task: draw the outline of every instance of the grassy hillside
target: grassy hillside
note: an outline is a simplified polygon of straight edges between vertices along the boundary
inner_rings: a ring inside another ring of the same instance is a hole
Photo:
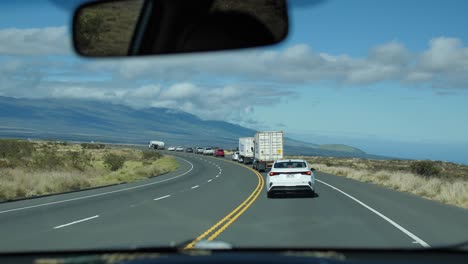
[[[153,151],[143,151],[126,148],[111,148],[102,144],[71,144],[64,142],[58,142],[42,141],[34,142],[18,140],[0,140],[0,201],[78,190],[93,187],[138,180],[159,175],[176,169],[178,165],[175,159]]]

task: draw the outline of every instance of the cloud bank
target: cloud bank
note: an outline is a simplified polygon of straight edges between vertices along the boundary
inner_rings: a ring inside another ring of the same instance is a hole
[[[0,96],[72,98],[105,100],[141,108],[148,107],[166,107],[186,111],[207,119],[218,119],[234,121],[238,123],[252,124],[256,121],[247,118],[259,105],[267,105],[292,98],[299,92],[293,88],[301,85],[324,82],[342,86],[370,86],[383,82],[395,82],[407,87],[436,89],[439,95],[459,89],[468,89],[468,49],[460,39],[442,36],[429,40],[425,50],[417,52],[409,51],[402,42],[392,41],[370,48],[366,56],[355,57],[345,54],[333,54],[316,51],[307,44],[296,44],[281,50],[261,49],[201,55],[174,56],[115,60],[83,60],[70,53],[70,37],[65,26],[27,29],[0,29]]]

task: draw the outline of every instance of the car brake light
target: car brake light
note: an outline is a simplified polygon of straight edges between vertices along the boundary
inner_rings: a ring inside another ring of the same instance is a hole
[[[305,172],[301,172],[302,175],[311,175],[311,171],[307,171]]]
[[[272,172],[271,173],[270,171],[269,176],[273,176],[278,175],[278,173]]]

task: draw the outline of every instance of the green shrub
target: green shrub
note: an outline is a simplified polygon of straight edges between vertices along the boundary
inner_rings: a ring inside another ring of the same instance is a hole
[[[64,157],[57,155],[57,152],[53,150],[49,149],[44,149],[41,153],[37,153],[33,156],[31,164],[33,169],[40,169],[53,170],[64,166],[65,165],[65,161]]]
[[[0,140],[0,158],[3,158],[11,160],[16,160],[26,158],[28,158],[32,156],[35,150],[34,145],[34,143],[26,141],[6,139],[2,140]]]
[[[121,168],[122,168],[124,164],[126,159],[125,156],[114,154],[108,154],[104,156],[104,164],[112,171],[116,171]]]
[[[12,168],[15,166],[12,166],[11,162],[10,162],[6,159],[0,159],[0,168]]]
[[[162,157],[162,154],[158,152],[154,151],[143,151],[143,159],[146,160],[156,160]]]
[[[66,158],[67,157],[70,164],[70,167],[83,171],[88,167],[92,165],[90,163],[92,159],[91,153],[86,153],[83,149],[81,152],[71,151],[67,152]]]
[[[82,143],[81,145],[83,149],[105,149],[106,147],[106,145],[101,143]]]
[[[414,161],[410,166],[412,172],[419,175],[426,176],[434,176],[439,174],[441,169],[437,167],[434,162],[430,161]]]
[[[331,163],[333,162],[327,161],[325,163],[326,166],[331,167],[335,164]]]

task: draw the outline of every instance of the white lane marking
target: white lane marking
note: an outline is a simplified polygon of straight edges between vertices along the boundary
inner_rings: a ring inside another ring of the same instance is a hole
[[[219,175],[220,174],[216,175],[216,178],[220,177],[219,176]]]
[[[169,181],[183,176],[187,174],[192,171],[194,167],[192,163],[182,158],[178,157],[176,158],[178,158],[185,161],[191,165],[191,168],[187,171],[179,175],[163,180],[155,182],[148,183],[136,186],[121,189],[107,192],[101,193],[85,196],[74,198],[58,201],[23,207],[0,211],[0,214],[16,211],[24,210],[34,208],[40,207],[57,204],[73,201],[97,197],[110,194],[115,193],[131,190],[140,188],[153,185],[160,183]]]
[[[430,245],[412,233],[395,222],[386,216],[369,206],[356,198],[337,188],[327,183],[317,179],[315,179],[319,182],[339,192],[358,203],[359,204],[377,215],[395,227],[418,243],[424,247],[428,248],[431,246]]]
[[[212,180],[213,179],[210,179],[206,182],[211,182]]]
[[[191,189],[194,189],[199,187],[199,185],[194,185],[196,186],[192,186]]]
[[[99,215],[95,215],[95,216],[90,217],[75,221],[65,224],[54,227],[54,229],[58,229],[61,228],[75,224],[90,220],[95,218],[99,217]]]
[[[157,198],[154,199],[155,201],[167,198],[171,196],[172,195],[167,195]]]

